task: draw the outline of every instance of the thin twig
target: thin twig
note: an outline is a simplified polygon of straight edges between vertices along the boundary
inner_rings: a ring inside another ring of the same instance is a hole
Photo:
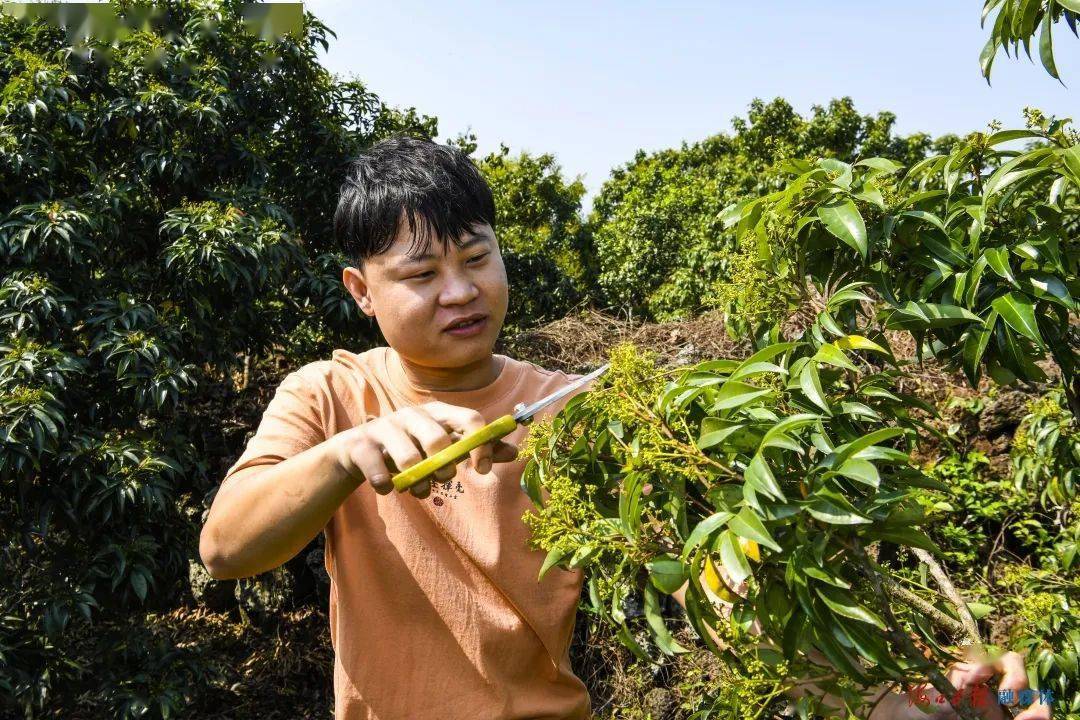
[[[979,646],[982,642],[977,624],[966,603],[949,578],[944,569],[937,561],[930,552],[920,548],[911,548],[915,555],[926,564],[942,592],[954,606],[970,642]]]
[[[963,624],[955,619],[950,617],[923,598],[899,584],[895,579],[883,574],[881,578],[887,592],[911,604],[943,628],[953,633],[965,633],[965,628]]]
[[[1010,513],[1002,523],[1000,530],[997,535],[987,558],[986,565],[986,569],[984,577],[988,580],[992,580],[993,568],[993,560],[999,549],[1001,548],[1005,532],[1010,526],[1016,513]]]

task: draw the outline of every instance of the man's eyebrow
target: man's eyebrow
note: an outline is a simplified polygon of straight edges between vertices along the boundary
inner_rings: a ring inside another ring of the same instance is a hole
[[[490,242],[490,238],[486,235],[482,234],[474,234],[471,238],[460,245],[459,248],[465,250],[480,244]],[[435,259],[435,255],[429,251],[421,254],[407,254],[403,262],[410,263],[416,263]]]

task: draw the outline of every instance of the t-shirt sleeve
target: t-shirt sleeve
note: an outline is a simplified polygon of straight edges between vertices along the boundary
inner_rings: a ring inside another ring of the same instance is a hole
[[[261,466],[273,465],[320,443],[326,439],[320,408],[320,400],[302,368],[287,375],[278,386],[273,397],[264,411],[255,433],[248,442],[242,454],[227,471],[218,492],[248,474],[255,474]]]

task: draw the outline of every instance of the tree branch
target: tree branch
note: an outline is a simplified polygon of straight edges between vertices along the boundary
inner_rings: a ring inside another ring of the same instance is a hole
[[[964,633],[966,629],[962,623],[944,613],[928,601],[904,587],[894,579],[886,575],[879,576],[883,583],[884,588],[888,593],[910,604],[926,615],[941,627],[954,634]]]
[[[942,592],[955,607],[961,622],[970,642],[976,645],[980,645],[982,641],[977,624],[967,605],[941,565],[937,561],[930,552],[919,548],[911,548],[915,555],[926,564]]]
[[[881,602],[881,607],[887,623],[887,633],[892,640],[904,653],[910,661],[926,668],[929,682],[952,706],[963,720],[979,720],[979,715],[965,703],[953,702],[959,697],[956,688],[933,662],[928,662],[904,630],[895,616],[881,582],[882,575],[874,570],[858,538],[853,538],[854,547],[859,569],[869,580]]]

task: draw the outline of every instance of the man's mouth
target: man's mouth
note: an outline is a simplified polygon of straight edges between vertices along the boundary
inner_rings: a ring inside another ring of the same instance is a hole
[[[444,328],[444,331],[453,335],[461,337],[472,336],[482,331],[487,321],[487,315],[476,314],[461,318],[451,323]]]

